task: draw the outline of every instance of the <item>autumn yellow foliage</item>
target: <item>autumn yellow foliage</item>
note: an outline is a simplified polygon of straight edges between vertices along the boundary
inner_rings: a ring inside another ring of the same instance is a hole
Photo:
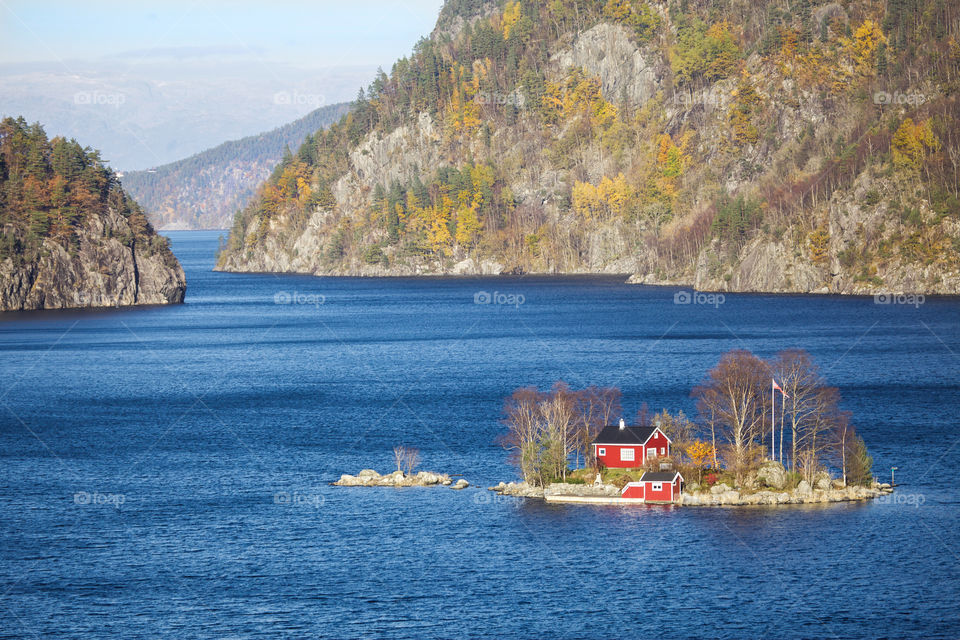
[[[929,152],[939,150],[942,144],[932,130],[929,119],[917,124],[910,118],[906,118],[895,133],[891,142],[891,148],[894,165],[900,168],[912,170],[918,170]]]

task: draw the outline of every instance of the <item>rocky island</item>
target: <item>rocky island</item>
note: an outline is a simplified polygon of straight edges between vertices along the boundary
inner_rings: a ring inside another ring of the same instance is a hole
[[[695,420],[664,410],[652,416],[644,404],[633,423],[609,424],[611,416],[622,415],[620,389],[591,386],[579,391],[558,380],[549,391],[523,386],[505,400],[503,422],[509,430],[499,438],[523,477],[523,482],[500,483],[489,489],[502,495],[537,498],[552,502],[604,504],[669,504],[693,506],[774,505],[840,502],[876,498],[893,492],[892,485],[879,483],[872,475],[873,459],[853,423],[853,413],[842,409],[839,389],[829,386],[818,366],[806,351],[788,348],[766,361],[745,350],[729,350],[691,393],[699,412]]]
[[[169,248],[168,240],[155,232],[137,203],[125,194],[115,174],[103,164],[97,152],[59,137],[49,140],[40,124],[28,125],[24,119],[5,118],[0,125],[0,265],[0,311],[78,308],[182,303],[186,287],[184,271]]]
[[[343,474],[338,481],[331,483],[335,486],[360,487],[414,487],[447,486],[458,491],[469,486],[469,482],[461,477],[455,483],[448,474],[444,474],[426,471],[422,471],[415,473],[406,473],[399,469],[391,473],[383,475],[372,469],[363,469],[356,475]]]

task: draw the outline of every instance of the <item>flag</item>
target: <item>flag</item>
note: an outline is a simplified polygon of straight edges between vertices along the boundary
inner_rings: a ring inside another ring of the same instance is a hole
[[[779,391],[782,393],[785,398],[789,398],[789,395],[785,393],[781,387],[776,383],[775,379],[772,379],[772,385],[774,390]]]

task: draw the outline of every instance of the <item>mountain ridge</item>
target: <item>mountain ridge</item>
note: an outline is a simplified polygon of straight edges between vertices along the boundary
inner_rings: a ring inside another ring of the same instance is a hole
[[[909,3],[757,3],[737,8],[690,2],[656,4],[630,0],[560,3],[528,2],[447,2],[431,38],[423,40],[387,74],[380,74],[343,119],[283,163],[236,219],[217,269],[352,275],[495,273],[633,273],[632,282],[688,285],[716,290],[864,293],[892,290],[952,293],[960,292],[960,224],[957,78],[960,74],[956,16],[938,0]]]
[[[152,222],[163,230],[184,229],[215,229],[228,227],[235,213],[255,192],[257,185],[268,177],[274,166],[281,161],[285,148],[298,148],[307,136],[335,121],[348,110],[348,103],[339,103],[319,108],[292,122],[268,131],[225,142],[180,160],[165,164],[150,170],[124,172],[122,176],[123,185],[143,206]]]

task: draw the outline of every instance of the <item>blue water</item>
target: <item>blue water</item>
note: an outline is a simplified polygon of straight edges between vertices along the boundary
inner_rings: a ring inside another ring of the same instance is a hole
[[[170,233],[188,278],[186,305],[171,307],[0,316],[0,638],[156,637],[831,637],[960,636],[960,516],[957,492],[960,385],[960,299],[933,297],[920,306],[874,304],[872,298],[728,295],[722,305],[674,305],[675,289],[628,286],[619,278],[358,279],[212,273],[217,232]],[[901,488],[893,501],[774,509],[629,508],[561,506],[494,497],[484,487],[516,475],[494,442],[503,397],[518,385],[567,383],[621,386],[628,418],[642,403],[695,413],[688,393],[725,351],[739,346],[767,356],[787,346],[809,349],[846,400],[884,478],[895,465]],[[394,444],[419,447],[423,468],[462,474],[482,488],[381,490],[330,487],[339,474],[369,467],[389,471]],[[492,304],[473,303],[480,291],[496,298]]]

